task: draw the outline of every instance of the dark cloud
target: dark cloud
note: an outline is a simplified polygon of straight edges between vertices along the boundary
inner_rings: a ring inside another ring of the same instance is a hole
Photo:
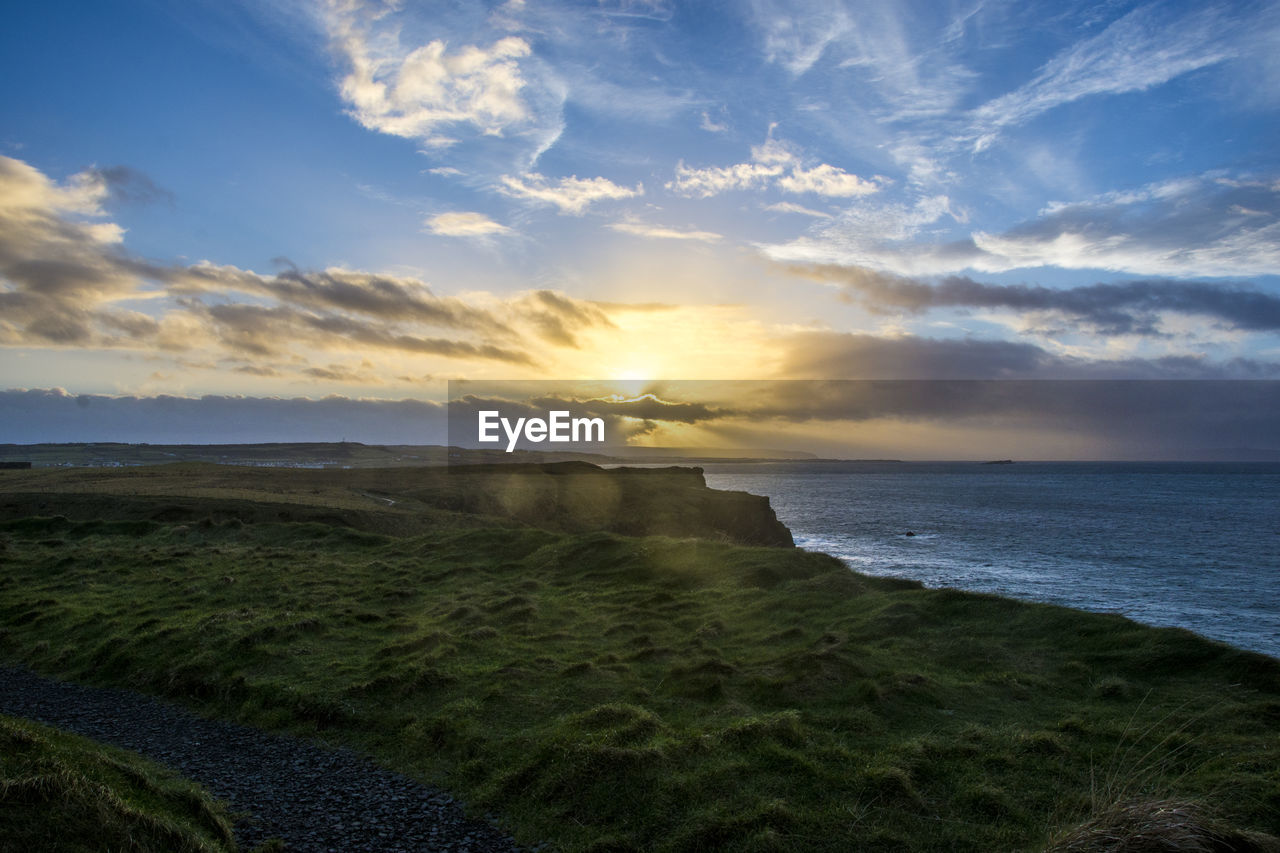
[[[858,333],[804,332],[788,337],[782,372],[789,377],[823,379],[1115,379],[1255,379],[1280,378],[1280,363],[1243,359],[1215,362],[1199,356],[1170,356],[1146,359],[1087,359],[1056,355],[1034,344],[965,338],[953,339],[906,336],[887,338]]]
[[[690,424],[722,417],[726,414],[726,410],[714,408],[700,402],[685,402],[666,400],[650,392],[634,397],[625,397],[620,399],[600,398],[574,399],[573,403],[587,413],[593,415],[609,415],[640,420],[650,420]],[[544,409],[563,401],[558,397],[541,397],[534,400],[534,404]]]
[[[315,366],[306,368],[301,371],[303,375],[317,379],[342,382],[358,382],[362,384],[375,385],[382,384],[381,380],[369,372],[368,368],[361,370],[356,370],[344,365],[336,364],[331,364],[324,367]]]
[[[174,277],[170,287],[173,292],[185,294],[235,291],[272,298],[284,303],[312,309],[354,313],[383,319],[510,336],[515,332],[491,313],[472,306],[459,299],[438,297],[421,281],[345,270],[309,272],[291,268],[269,277],[229,267],[221,267],[205,264],[182,269]]]
[[[1006,285],[985,284],[963,276],[947,276],[935,284],[855,266],[815,265],[789,267],[790,272],[814,279],[842,284],[848,297],[877,313],[909,312],[919,313],[938,308],[1005,309],[1020,312],[1054,312],[1088,326],[1101,335],[1162,335],[1158,316],[1165,312],[1214,317],[1225,327],[1247,331],[1280,331],[1280,297],[1240,283],[1213,284],[1162,279],[1086,285],[1063,289],[1024,284]]]
[[[745,437],[759,446],[797,446],[790,425],[803,425],[804,435],[828,448],[876,434],[881,447],[893,447],[897,431],[925,429],[934,443],[924,451],[935,458],[968,458],[974,441],[997,450],[1003,437],[1016,437],[1021,449],[1034,448],[1041,458],[1078,458],[1082,448],[1107,458],[1200,458],[1220,456],[1229,448],[1250,448],[1280,452],[1280,382],[1228,380],[1000,380],[944,379],[850,380],[817,380],[664,382],[662,392],[645,402],[644,421],[599,407],[599,399],[575,393],[567,382],[562,393],[547,394],[547,382],[503,383],[501,395],[459,395],[450,401],[451,442],[475,446],[478,411],[497,410],[505,418],[543,417],[556,408],[569,411],[572,417],[594,414],[605,418],[607,444],[619,449],[627,440],[673,424],[698,424],[705,442],[725,436],[732,447]],[[913,438],[904,438],[912,454],[922,451]],[[481,389],[485,383],[472,381],[467,387]]]
[[[324,350],[381,349],[463,360],[494,361],[526,367],[535,366],[529,336],[563,347],[577,346],[575,333],[589,327],[612,327],[602,307],[548,290],[479,302],[439,296],[418,279],[347,270],[304,271],[290,264],[275,276],[206,263],[188,266],[155,264],[130,254],[121,247],[122,229],[102,221],[101,203],[112,198],[139,203],[164,199],[165,193],[143,174],[126,167],[87,170],[58,185],[24,162],[0,156],[0,345],[192,350],[212,346],[252,359],[298,355],[298,346]],[[147,299],[149,314],[117,307],[126,299]]]
[[[107,188],[110,198],[114,201],[138,205],[161,203],[172,205],[175,198],[170,191],[158,185],[145,173],[123,165],[102,168],[92,167],[82,174],[102,182]]]
[[[235,443],[289,441],[356,441],[381,444],[443,444],[445,436],[444,405],[414,400],[382,401],[333,396],[322,399],[224,396],[211,395],[202,397],[74,395],[60,389],[0,391],[0,442],[18,443],[107,441],[165,443]]]
[[[550,449],[601,452],[625,446],[630,439],[649,433],[661,422],[692,423],[700,419],[694,413],[702,413],[707,418],[717,417],[701,404],[673,403],[652,400],[630,407],[623,403],[612,405],[605,401],[571,393],[544,395],[538,393],[538,388],[546,388],[558,383],[536,380],[529,382],[503,383],[467,382],[479,392],[451,395],[448,405],[448,416],[450,443],[470,447],[483,447],[477,440],[479,414],[484,411],[496,411],[513,424],[517,418],[547,418],[550,411],[567,411],[570,418],[600,418],[604,423],[605,445],[586,443],[575,446],[560,444]],[[521,441],[520,448],[541,449],[536,445]],[[522,387],[530,393],[519,393]]]
[[[800,378],[883,379],[925,379],[1004,378],[1036,376],[1052,365],[1056,359],[1039,347],[1026,343],[965,339],[937,339],[908,336],[889,338],[857,333],[807,332],[790,336],[782,370],[785,375]]]
[[[310,313],[285,306],[267,306],[248,304],[217,304],[189,303],[190,309],[209,317],[222,343],[229,349],[256,356],[276,356],[284,354],[291,343],[305,342],[323,349],[369,347],[457,358],[492,360],[521,365],[534,366],[534,360],[523,351],[488,344],[442,338],[428,338],[400,333],[384,324],[343,315]]]
[[[1038,219],[1015,226],[996,239],[985,241],[987,248],[1012,257],[1041,252],[1052,262],[1076,257],[1080,262],[1096,254],[1099,266],[1124,269],[1142,274],[1148,270],[1164,274],[1212,276],[1276,274],[1280,237],[1277,220],[1280,215],[1280,182],[1269,180],[1239,180],[1213,174],[1152,185],[1135,192],[1113,193],[1083,202],[1057,206]],[[1064,256],[1063,237],[1069,237],[1077,246]]]
[[[543,338],[562,346],[576,348],[578,344],[573,332],[590,327],[616,328],[602,309],[592,303],[573,299],[563,294],[547,290],[541,290],[531,293],[525,303],[531,307],[527,314]]]

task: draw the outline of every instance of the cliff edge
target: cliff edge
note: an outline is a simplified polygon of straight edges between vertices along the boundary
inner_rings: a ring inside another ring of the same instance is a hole
[[[454,466],[448,469],[445,481],[412,494],[425,503],[456,511],[506,517],[525,524],[568,532],[606,530],[630,536],[656,535],[721,539],[743,544],[776,547],[795,547],[790,530],[778,520],[767,497],[741,492],[709,489],[701,467],[623,468],[605,469],[582,461],[538,464]]]

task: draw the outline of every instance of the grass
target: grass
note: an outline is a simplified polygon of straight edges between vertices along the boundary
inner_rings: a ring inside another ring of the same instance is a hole
[[[88,853],[94,851],[153,853],[229,853],[236,850],[227,811],[205,791],[132,753],[92,743],[85,739],[30,722],[0,716],[0,853]]]
[[[389,766],[454,790],[478,813],[495,812],[525,842],[548,841],[565,850],[1040,850],[1104,809],[1103,789],[1212,810],[1216,826],[1280,835],[1280,662],[1174,630],[1144,627],[1120,618],[857,575],[824,554],[707,541],[454,524],[441,515],[401,536],[318,523],[227,519],[194,524],[120,518],[108,522],[32,516],[0,522],[0,656],[61,677],[140,688],[265,728],[287,730],[357,747]]]

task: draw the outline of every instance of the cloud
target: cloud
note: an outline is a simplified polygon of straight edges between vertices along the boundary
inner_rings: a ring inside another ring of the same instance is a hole
[[[506,36],[487,45],[467,44],[451,48],[445,39],[434,39],[423,44],[405,43],[399,5],[349,0],[330,3],[320,17],[330,37],[332,51],[347,65],[339,90],[351,116],[367,129],[416,140],[427,149],[448,148],[459,141],[455,134],[467,130],[495,138],[511,133],[531,139],[538,154],[547,149],[563,129],[560,109],[564,99],[555,81],[542,73],[525,38]]]
[[[863,333],[823,332],[797,332],[786,339],[781,375],[806,379],[909,380],[979,380],[998,379],[1057,380],[1165,380],[1280,379],[1280,363],[1240,358],[1217,363],[1201,356],[1188,355],[1147,358],[1090,359],[1054,353],[1031,343],[970,338],[933,338],[910,335],[885,337]]]
[[[701,231],[683,231],[664,227],[632,222],[610,223],[607,227],[613,230],[648,238],[706,242],[710,243],[717,242],[724,236],[713,232]]]
[[[939,339],[905,336],[888,338],[864,333],[802,332],[788,338],[782,370],[783,375],[799,378],[882,379],[980,379],[1036,376],[1055,360],[1040,347],[1026,343],[968,339]]]
[[[762,32],[764,53],[767,61],[782,65],[794,76],[803,75],[818,61],[829,46],[854,28],[854,23],[843,8],[835,7],[828,3],[817,5],[810,4],[799,11],[792,4],[779,4],[770,0],[755,0],[752,5],[756,22]]]
[[[592,328],[616,328],[600,304],[574,299],[564,294],[548,290],[539,290],[521,296],[517,303],[519,312],[523,320],[533,325],[539,335],[544,339],[561,346],[575,348],[579,346],[575,333]]]
[[[675,179],[665,184],[666,188],[682,195],[698,198],[707,198],[727,191],[749,189],[762,186],[770,179],[783,174],[783,167],[775,164],[744,163],[725,167],[690,168],[680,161],[675,168]]]
[[[320,312],[337,311],[360,314],[381,320],[407,321],[440,327],[489,333],[514,334],[508,325],[498,320],[493,314],[453,297],[439,297],[424,283],[416,279],[375,274],[338,268],[311,272],[289,269],[272,276],[265,276],[228,265],[219,266],[204,262],[173,272],[169,292],[181,295],[208,293],[230,294],[235,293],[258,296]]]
[[[769,136],[763,145],[752,147],[752,161],[721,167],[692,168],[679,161],[675,169],[675,179],[665,184],[666,188],[678,194],[698,198],[707,198],[727,191],[753,189],[772,185],[781,191],[796,194],[808,193],[831,197],[849,197],[866,195],[880,191],[879,181],[865,179],[828,164],[820,164],[812,168],[804,168],[800,158],[788,145],[773,138],[771,125]]]
[[[448,212],[429,217],[424,224],[433,233],[446,236],[471,237],[484,237],[509,234],[513,233],[511,229],[494,221],[483,214],[474,212]]]
[[[795,166],[790,173],[778,179],[777,187],[785,192],[796,194],[811,193],[831,197],[852,197],[866,195],[877,192],[880,186],[875,182],[866,180],[826,163],[807,170]]]
[[[711,133],[721,133],[726,132],[730,129],[727,123],[713,121],[708,112],[704,110],[701,114],[700,128]]]
[[[908,312],[919,313],[939,308],[1006,309],[1018,312],[1052,312],[1089,326],[1100,335],[1161,335],[1160,314],[1171,313],[1211,317],[1231,329],[1246,331],[1280,331],[1280,297],[1242,284],[1216,284],[1159,279],[1054,288],[1024,284],[1002,285],[981,283],[964,276],[951,276],[932,284],[865,268],[822,265],[809,267],[790,267],[791,272],[814,279],[842,284],[848,294],[870,310],[880,313]]]
[[[1235,55],[1227,36],[1235,24],[1228,22],[1217,8],[1192,8],[1190,12],[1165,16],[1166,5],[1152,3],[1134,9],[1092,37],[1070,46],[1045,64],[1030,82],[973,110],[974,149],[979,151],[989,146],[1002,128],[1022,124],[1049,110],[1089,96],[1117,94],[1146,90],[1192,71],[1222,62]]]
[[[173,205],[174,197],[170,191],[158,185],[145,173],[124,165],[117,165],[104,168],[93,167],[82,173],[86,179],[100,181],[104,185],[111,200],[133,205],[144,205],[158,203]]]
[[[544,416],[550,409],[570,411],[570,417],[597,416],[606,420],[605,434],[614,446],[643,435],[661,440],[692,437],[705,447],[806,447],[845,455],[854,447],[944,459],[992,457],[993,452],[1033,458],[1201,458],[1233,454],[1228,448],[1268,448],[1280,452],[1276,439],[1280,425],[1280,383],[1269,381],[1071,379],[939,379],[845,379],[654,382],[639,395],[615,395],[573,387],[582,383],[467,383],[461,388],[452,385],[448,419],[458,438],[474,436],[477,411],[496,409],[508,417]],[[943,342],[908,341],[925,349]],[[953,348],[935,353],[940,358],[963,350]]]
[[[92,221],[105,215],[100,205],[109,198],[110,188],[99,172],[79,172],[60,186],[23,161],[0,156],[0,344],[30,341],[37,344],[84,345],[96,340],[117,340],[121,331],[140,327],[133,313],[114,308],[112,303],[134,295],[140,279],[151,273],[146,264],[135,262],[118,250],[125,231],[114,223]]]
[[[785,243],[760,247],[771,259],[868,267],[901,275],[938,275],[970,269],[990,273],[1051,265],[1068,269],[1100,269],[1146,276],[1181,277],[1234,277],[1280,274],[1280,180],[1212,173],[1152,183],[1133,190],[1110,192],[1072,203],[1051,203],[1035,218],[997,234],[981,231],[943,243],[913,240],[925,226],[938,222],[945,214],[962,222],[945,195],[922,197],[911,206],[863,204],[848,210],[814,234]]]
[[[817,218],[828,219],[833,218],[831,214],[824,212],[801,206],[792,202],[780,202],[767,205],[763,209],[784,213],[793,213]]]
[[[1141,275],[1233,277],[1280,274],[1280,181],[1229,177],[1209,174],[1148,184],[1134,191],[1108,193],[1082,202],[1051,204],[1039,219],[1012,228],[1000,235],[976,231],[972,237],[981,265],[974,268],[1008,269],[1044,265],[1073,269],[1096,268],[1128,272]]]
[[[640,196],[644,194],[643,184],[637,184],[634,189],[618,185],[602,177],[580,179],[576,175],[554,181],[536,173],[527,173],[519,178],[507,175],[502,176],[498,190],[508,196],[533,200],[554,205],[563,213],[580,215],[593,203],[604,200],[618,200]]]
[[[452,338],[426,337],[401,330],[391,324],[338,314],[317,314],[279,305],[219,304],[188,303],[188,309],[198,317],[206,318],[224,346],[233,351],[256,356],[280,356],[289,352],[292,345],[300,343],[323,350],[344,349],[386,349],[411,354],[440,356],[453,359],[490,360],[531,367],[536,362],[530,354],[522,350],[486,342],[476,342]]]
[[[0,346],[128,349],[156,353],[194,353],[213,363],[225,356],[248,360],[234,368],[268,368],[277,373],[322,378],[308,362],[315,352],[381,352],[530,367],[539,362],[533,344],[575,348],[578,331],[612,325],[603,307],[549,290],[499,297],[475,293],[467,299],[438,295],[419,279],[338,268],[316,271],[289,268],[272,276],[205,261],[187,266],[148,263],[128,253],[119,242],[124,231],[100,220],[110,189],[99,172],[77,174],[60,185],[21,161],[0,157]],[[474,220],[443,220],[438,224],[459,233],[482,233],[486,226]]]
[[[16,443],[63,442],[129,442],[207,444],[274,442],[333,442],[349,440],[375,444],[444,444],[446,436],[444,405],[416,400],[376,400],[331,396],[320,399],[207,395],[202,397],[75,394],[58,388],[0,391],[0,441]]]
[[[575,384],[541,380],[510,383],[475,381],[451,383],[448,409],[451,443],[473,446],[482,446],[473,440],[480,411],[500,411],[507,419],[539,417],[545,418],[548,411],[567,411],[570,418],[600,418],[604,423],[608,447],[588,444],[574,448],[594,452],[605,452],[625,445],[633,438],[649,434],[661,424],[697,424],[733,416],[732,407],[707,405],[703,403],[664,399],[657,394],[595,396],[578,392],[569,386]]]

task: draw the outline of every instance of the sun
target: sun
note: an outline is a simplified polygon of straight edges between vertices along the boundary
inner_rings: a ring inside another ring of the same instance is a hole
[[[655,373],[652,368],[632,364],[631,366],[623,368],[616,368],[612,370],[608,378],[617,380],[630,381],[638,381],[651,380],[655,378]]]

